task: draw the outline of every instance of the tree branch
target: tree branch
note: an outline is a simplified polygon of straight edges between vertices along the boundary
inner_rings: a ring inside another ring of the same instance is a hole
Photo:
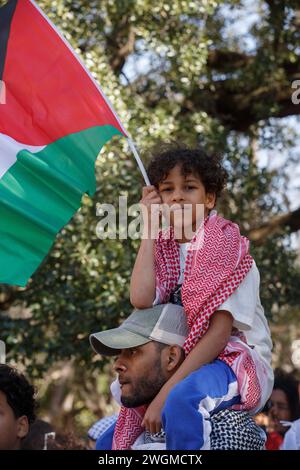
[[[209,52],[207,64],[213,77],[214,71],[225,73],[225,78],[211,81],[205,86],[195,88],[186,96],[182,95],[180,114],[184,115],[188,113],[203,111],[220,120],[223,124],[231,129],[246,133],[251,126],[261,120],[265,120],[274,117],[280,118],[292,115],[300,115],[300,106],[292,103],[292,95],[296,90],[292,88],[292,81],[300,79],[300,56],[292,61],[284,61],[271,69],[271,71],[266,68],[266,72],[261,81],[254,78],[256,70],[263,59],[258,52],[257,56],[250,56],[243,53],[225,50],[215,50]],[[151,108],[155,108],[166,96],[164,88],[156,88],[153,94],[147,96],[147,105]],[[141,94],[146,93],[149,87],[149,79],[144,76],[142,82],[138,79],[133,85]],[[244,79],[248,76],[249,80]]]
[[[278,66],[281,71],[282,78],[264,77],[264,83],[257,86],[245,84],[241,77],[213,81],[213,92],[210,87],[194,89],[182,104],[181,113],[203,111],[218,119],[231,129],[243,132],[248,131],[249,127],[261,120],[269,119],[271,117],[283,117],[300,114],[300,106],[292,103],[292,95],[295,90],[292,87],[292,82],[300,78],[300,57],[294,62],[286,62]],[[246,67],[250,64],[254,68],[255,57],[242,54],[219,51],[215,51],[209,55],[208,63],[214,69],[225,72],[225,70],[233,72],[242,66]],[[227,62],[231,58],[233,62]]]
[[[266,223],[265,223],[258,227],[249,230],[247,235],[251,241],[258,245],[263,244],[266,238],[274,233],[281,228],[285,227],[289,228],[290,232],[295,232],[300,230],[300,207],[297,210],[284,214],[279,215],[274,217]]]
[[[231,71],[242,68],[251,63],[255,60],[255,56],[251,56],[240,52],[223,49],[224,50],[213,50],[209,51],[207,60],[207,64],[210,69],[220,71]]]
[[[128,33],[127,40],[125,44],[119,44],[120,37],[122,40],[123,38],[121,34],[119,38],[119,34],[115,37],[113,41],[110,42],[111,46],[114,45],[114,53],[111,60],[110,59],[110,64],[115,73],[120,74],[125,63],[127,57],[134,51],[135,45],[135,33],[132,27],[130,27]]]

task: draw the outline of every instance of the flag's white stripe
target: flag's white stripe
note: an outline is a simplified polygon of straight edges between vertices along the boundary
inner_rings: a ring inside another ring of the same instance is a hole
[[[30,145],[20,143],[8,136],[0,133],[0,179],[6,173],[17,160],[16,155],[22,150],[28,150],[33,153],[38,152],[42,150],[47,146],[28,146]]]

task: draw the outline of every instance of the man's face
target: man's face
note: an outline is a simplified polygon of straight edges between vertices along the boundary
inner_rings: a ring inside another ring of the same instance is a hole
[[[161,350],[157,347],[155,342],[151,341],[143,346],[122,350],[120,354],[116,359],[114,367],[119,376],[119,380],[121,388],[121,401],[124,406],[129,408],[149,404],[155,397],[168,378],[167,372],[163,369],[161,357]]]
[[[290,421],[291,419],[291,414],[289,405],[287,397],[284,391],[280,389],[274,389],[271,395],[269,404],[270,408],[269,413],[269,424],[271,429],[282,434],[283,434],[290,428],[283,426],[280,422],[281,420]]]
[[[18,418],[15,417],[12,409],[7,402],[6,395],[0,391],[0,450],[14,450],[19,449],[22,436],[24,438],[24,425],[23,421],[28,419],[26,417]]]

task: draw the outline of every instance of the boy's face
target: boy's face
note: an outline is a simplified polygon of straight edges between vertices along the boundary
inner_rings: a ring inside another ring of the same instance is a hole
[[[23,416],[19,418],[16,418],[12,409],[7,402],[6,395],[0,391],[0,450],[16,450],[20,448],[21,439],[26,436],[29,430],[28,420],[26,416]]]
[[[204,186],[199,177],[192,174],[184,175],[182,174],[180,165],[176,165],[169,173],[165,179],[158,185],[158,190],[162,199],[162,202],[170,207],[178,207],[180,212],[180,206],[183,210],[184,205],[190,205],[189,218],[193,226],[193,230],[195,230],[197,223],[196,205],[202,205],[203,211],[202,213],[205,218],[213,207],[214,207],[216,198],[215,194],[207,193]],[[174,225],[174,219],[171,211],[171,224]],[[187,213],[183,214],[183,219],[185,219]],[[177,214],[175,210],[173,214]],[[184,222],[183,225],[187,225]]]

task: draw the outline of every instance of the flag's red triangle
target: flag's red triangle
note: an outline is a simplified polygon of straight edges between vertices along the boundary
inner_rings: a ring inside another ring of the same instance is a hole
[[[0,133],[6,134],[19,142],[30,145],[46,145],[62,137],[94,126],[105,125],[112,125],[125,134],[125,132],[115,115],[92,79],[56,31],[30,0],[19,0],[13,16],[8,40],[4,70],[2,78],[6,86],[6,104],[0,106]]]

